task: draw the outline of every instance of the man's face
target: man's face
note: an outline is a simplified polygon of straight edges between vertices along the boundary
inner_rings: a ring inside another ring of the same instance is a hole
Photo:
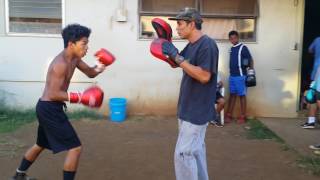
[[[88,43],[89,41],[87,37],[85,37],[81,38],[78,42],[77,40],[75,43],[72,43],[72,48],[75,55],[80,58],[84,57],[86,55],[88,48]]]
[[[239,40],[239,37],[236,35],[232,35],[229,37],[229,41],[234,45],[238,44]]]
[[[188,38],[190,35],[192,31],[192,24],[195,24],[191,22],[189,23],[185,22],[187,21],[182,20],[178,20],[177,22],[177,26],[176,28],[177,32],[180,37],[180,38],[184,39],[188,39]]]

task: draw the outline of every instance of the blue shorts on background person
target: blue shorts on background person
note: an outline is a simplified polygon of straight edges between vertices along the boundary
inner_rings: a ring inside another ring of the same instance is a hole
[[[246,94],[247,88],[245,84],[246,76],[230,76],[229,79],[229,89],[231,94],[235,94],[239,96],[246,96]]]

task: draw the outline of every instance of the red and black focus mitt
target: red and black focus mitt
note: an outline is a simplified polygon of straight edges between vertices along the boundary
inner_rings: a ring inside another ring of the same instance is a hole
[[[170,25],[165,21],[159,18],[154,18],[152,21],[152,25],[154,28],[157,34],[158,38],[153,40],[150,46],[150,50],[151,54],[157,58],[166,62],[173,68],[179,67],[179,63],[177,63],[176,58],[178,54],[178,49],[173,46],[172,41],[172,30]]]
[[[162,19],[158,18],[154,18],[151,23],[157,34],[158,38],[162,38],[167,40],[171,42],[172,40],[172,29],[170,25],[165,21]]]
[[[157,58],[166,62],[173,68],[179,67],[178,66],[178,65],[173,59],[168,56],[170,55],[165,54],[164,51],[164,47],[166,44],[167,43],[172,43],[165,39],[159,38],[153,40],[150,46],[150,50],[151,54]]]

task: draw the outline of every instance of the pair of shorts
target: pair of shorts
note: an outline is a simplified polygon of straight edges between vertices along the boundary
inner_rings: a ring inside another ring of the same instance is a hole
[[[215,103],[218,103],[218,100],[222,98],[224,98],[220,92],[221,91],[216,91],[216,98]]]
[[[235,94],[239,96],[246,96],[246,93],[247,89],[245,81],[246,81],[246,76],[230,76],[229,79],[229,86],[230,94]]]
[[[74,129],[69,121],[67,116],[64,111],[65,104],[64,102],[50,101],[43,101],[39,100],[36,106],[36,112],[39,124],[38,129],[38,133],[37,140],[36,144],[40,146],[48,149],[53,151],[53,153],[56,153],[67,150],[77,147],[81,146],[81,143]]]

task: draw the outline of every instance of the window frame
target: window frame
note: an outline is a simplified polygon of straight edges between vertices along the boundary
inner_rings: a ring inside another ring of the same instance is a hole
[[[254,33],[253,38],[249,39],[242,39],[240,40],[244,42],[255,43],[257,42],[257,29],[258,19],[260,11],[259,0],[255,1],[257,2],[256,9],[256,15],[241,15],[237,14],[229,15],[221,15],[209,13],[203,13],[203,1],[201,0],[195,0],[195,7],[200,13],[203,18],[208,18],[233,19],[254,19],[255,24],[254,25]],[[141,36],[141,30],[142,32],[141,25],[141,16],[176,16],[177,12],[176,13],[170,12],[158,12],[142,11],[142,0],[138,0],[138,15],[139,21],[138,19],[139,24],[138,39],[141,40],[153,40],[150,38],[146,38]],[[218,41],[223,42],[228,41],[227,39],[215,39]],[[175,41],[181,41],[181,39],[172,39]]]
[[[142,0],[138,0],[138,24],[139,22],[138,29],[138,40],[147,41],[149,41],[153,39],[151,38],[146,38],[141,36],[142,29],[141,24],[141,16],[172,16],[172,17],[176,16],[177,12],[162,12],[146,11],[142,11]],[[199,9],[199,7],[198,0],[195,0],[195,8]],[[185,40],[179,39],[172,39],[175,41],[183,41]]]
[[[139,2],[138,7],[139,9],[138,10],[139,18],[141,14],[144,15],[150,15],[155,16],[153,15],[157,16],[159,15],[160,16],[176,16],[177,12],[163,12],[147,11],[142,11],[142,0],[138,0],[138,4]],[[198,4],[199,0],[194,0],[195,2],[195,8],[199,9],[199,5]]]
[[[26,33],[14,32],[10,32],[10,25],[9,8],[9,0],[5,0],[5,32],[7,36],[27,37],[45,37],[60,38],[61,36],[59,32],[59,34],[55,34],[37,33]],[[62,11],[61,18],[61,27],[62,29],[65,25],[65,3],[66,5],[65,1],[67,0],[61,0],[61,13]]]
[[[213,18],[217,18],[234,19],[257,19],[257,18],[259,15],[259,0],[256,0],[257,4],[255,8],[256,13],[255,15],[245,14],[244,15],[238,14],[223,15],[219,14],[209,13],[203,13],[203,2],[202,0],[198,0],[199,4],[199,11],[203,17]]]
[[[257,41],[257,28],[258,18],[260,13],[260,9],[259,2],[261,0],[256,0],[257,3],[255,8],[256,12],[256,15],[241,15],[237,14],[227,15],[221,15],[210,13],[203,13],[203,2],[202,0],[198,0],[199,4],[199,11],[202,17],[205,18],[214,18],[231,19],[254,19],[254,31],[253,38],[249,39],[241,39],[242,42],[256,43]],[[227,39],[217,39],[217,41],[225,42],[229,40]]]

